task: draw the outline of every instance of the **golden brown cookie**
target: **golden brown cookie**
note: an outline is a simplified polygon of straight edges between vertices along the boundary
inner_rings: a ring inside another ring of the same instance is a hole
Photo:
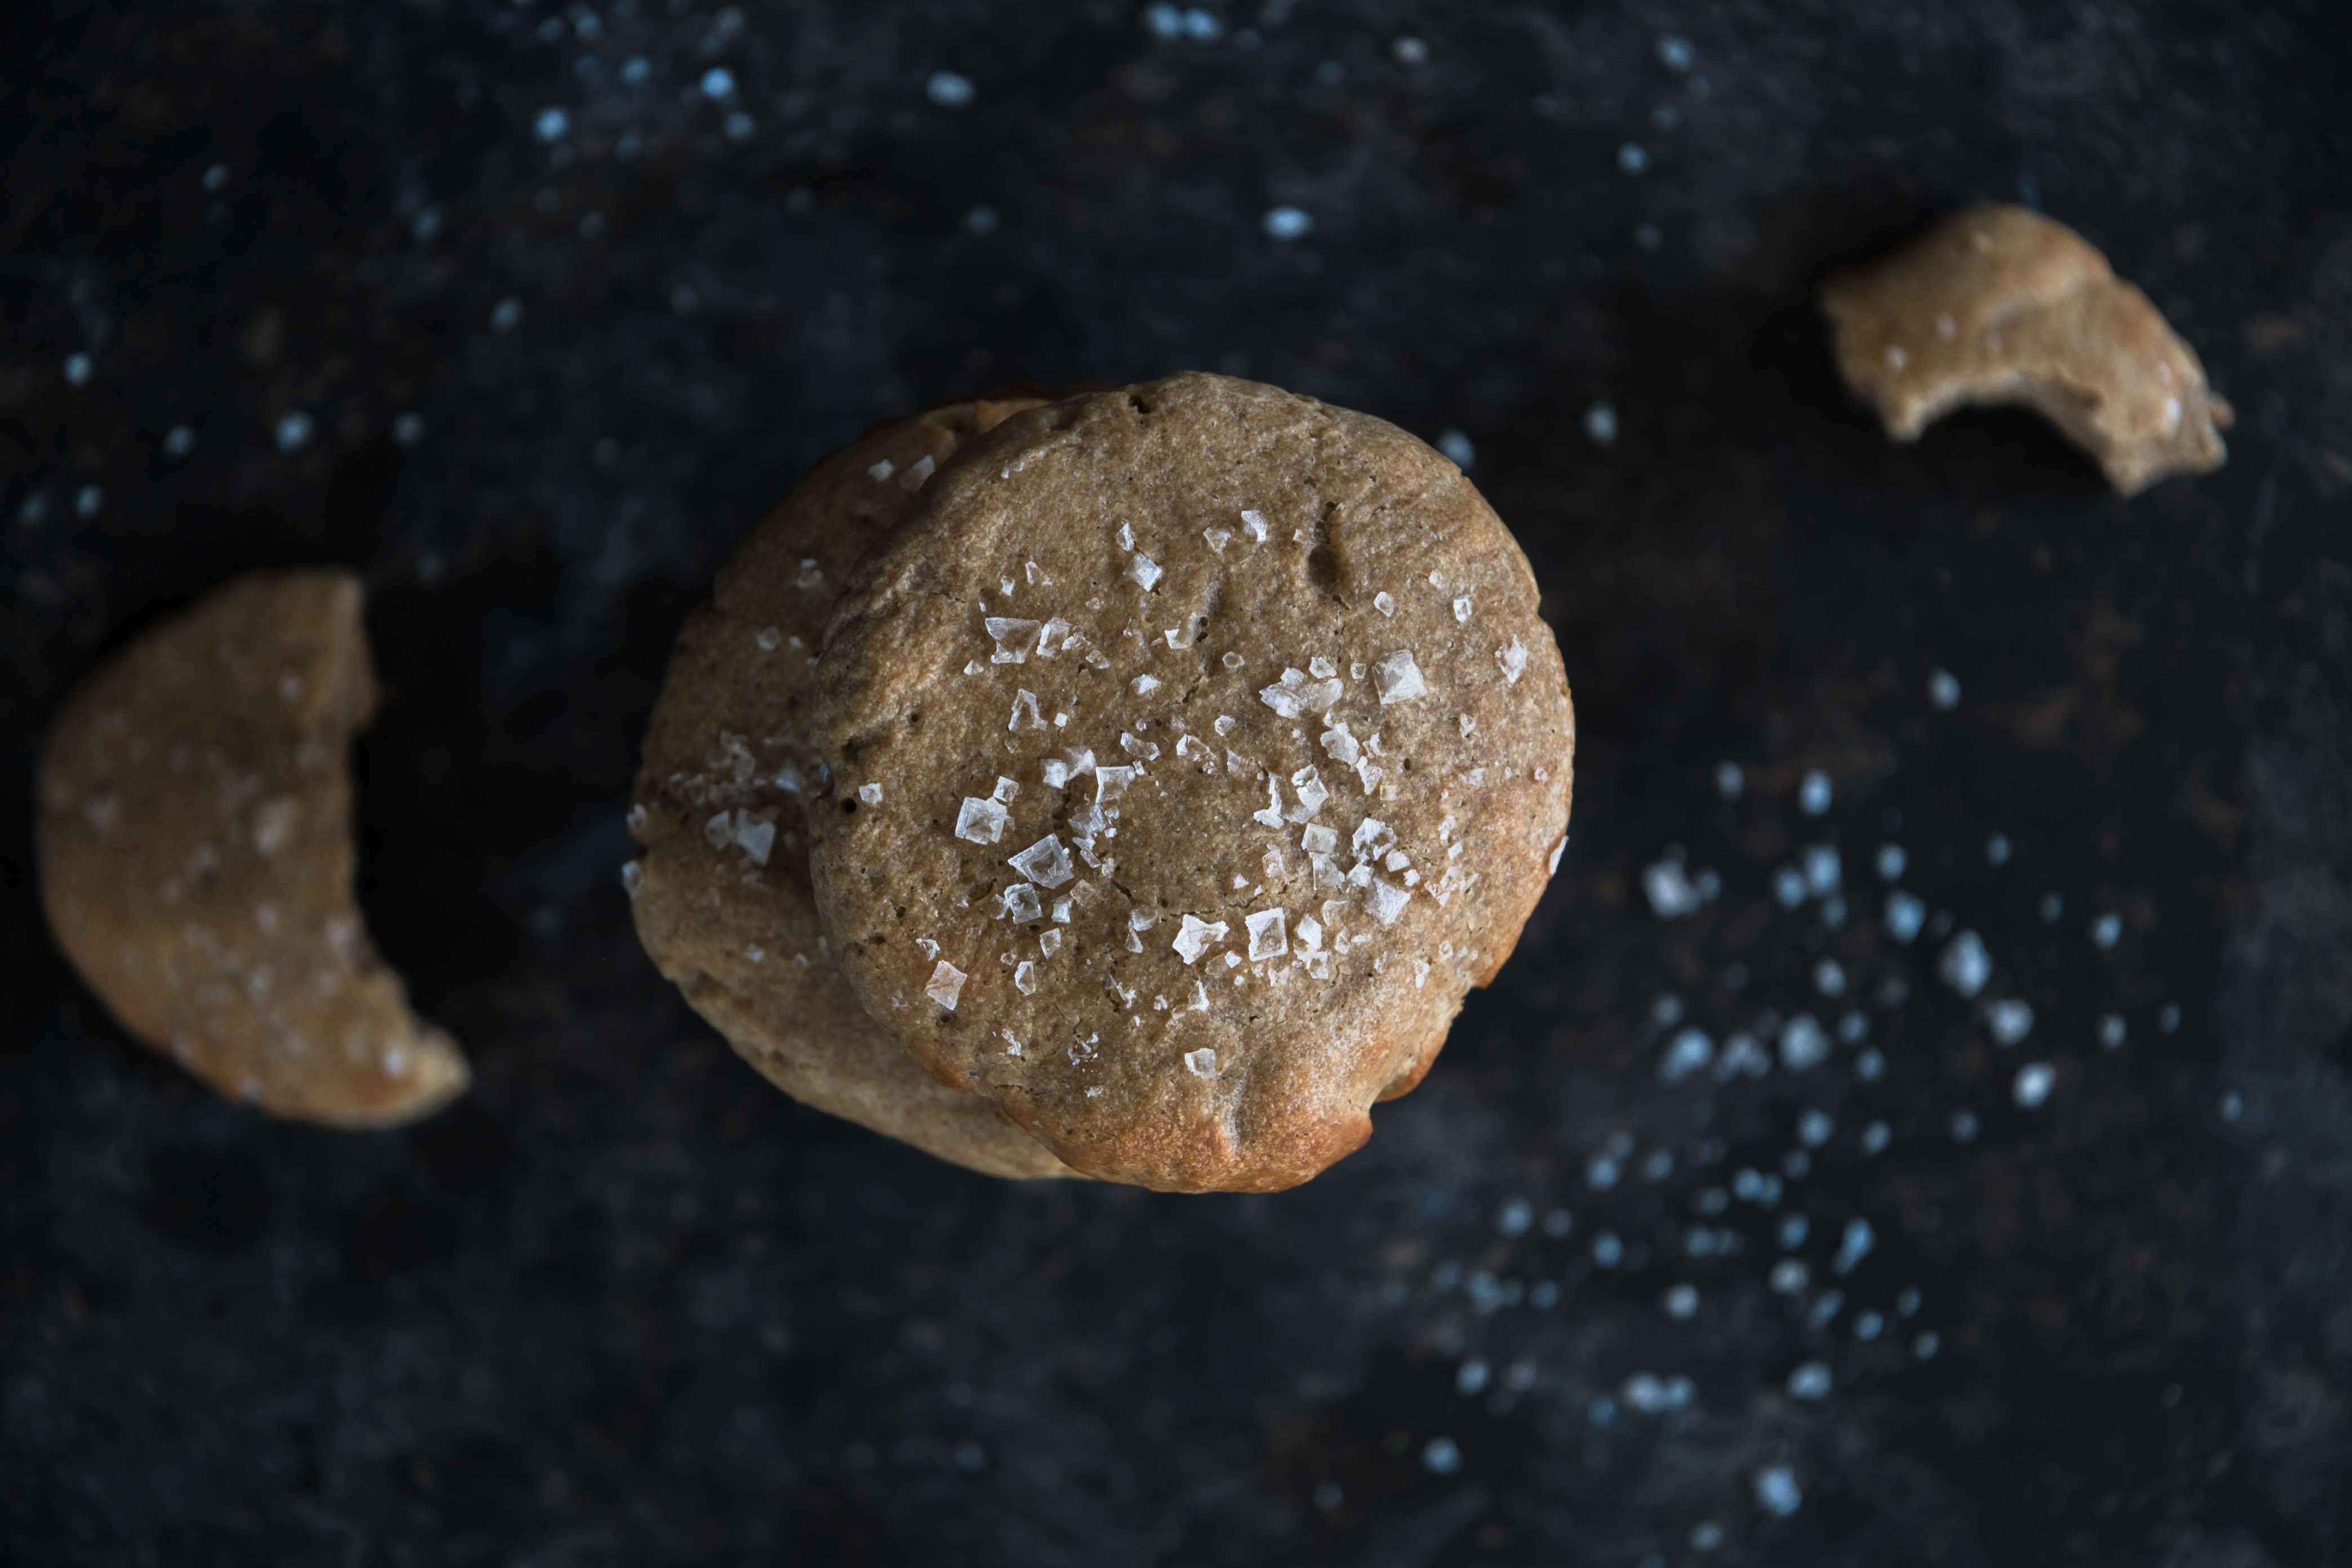
[[[1961,404],[2021,404],[2036,409],[2099,462],[2114,488],[2128,496],[2171,474],[2205,472],[2221,465],[2227,453],[2218,431],[2232,422],[2229,405],[2209,390],[2200,361],[2138,289],[2114,276],[2105,257],[2066,226],[2021,207],[1995,205],[1963,209],[1882,262],[1831,279],[1821,302],[1832,322],[1838,368],[1850,387],[1874,405],[1893,439],[1912,441],[1937,416]]]
[[[1275,1190],[1307,1179],[1364,1142],[1373,1100],[1409,1089],[1428,1068],[1468,986],[1488,981],[1507,954],[1555,864],[1569,809],[1573,724],[1566,682],[1526,558],[1454,465],[1392,426],[1264,385],[1186,374],[1015,415],[944,465],[900,533],[859,563],[826,637],[811,731],[831,773],[809,814],[819,914],[851,989],[943,1081],[985,1095],[1085,1173],[1171,1190]]]
[[[354,900],[348,744],[375,700],[356,577],[322,569],[245,576],[144,635],[85,679],[55,720],[40,763],[36,836],[44,907],[55,936],[85,980],[127,1029],[218,1089],[274,1114],[352,1128],[387,1127],[430,1114],[465,1090],[469,1069],[454,1042],[410,1012],[401,981],[373,952]]]
[[[640,940],[665,976],[765,1077],[799,1100],[978,1171],[1013,1177],[1070,1174],[1046,1148],[999,1116],[991,1101],[937,1084],[866,1016],[835,973],[809,892],[803,806],[823,768],[803,739],[810,674],[823,627],[849,565],[918,505],[925,482],[963,441],[1039,399],[1017,396],[952,405],[878,428],[819,465],[792,495],[773,508],[717,579],[713,601],[684,627],[646,734],[629,826],[646,852],[625,871]]]

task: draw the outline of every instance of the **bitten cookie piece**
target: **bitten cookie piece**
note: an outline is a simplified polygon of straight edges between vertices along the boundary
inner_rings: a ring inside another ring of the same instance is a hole
[[[1556,863],[1569,810],[1574,724],[1565,679],[1526,558],[1454,465],[1391,425],[1261,384],[1189,374],[1016,415],[943,466],[915,517],[855,572],[819,660],[812,731],[831,775],[809,813],[819,914],[848,984],[938,1079],[989,1097],[1082,1173],[1169,1190],[1275,1190],[1304,1181],[1364,1142],[1373,1100],[1409,1089],[1427,1069],[1465,992],[1502,964]]]
[[[955,405],[886,426],[823,462],[761,524],[718,576],[713,599],[683,629],[646,735],[628,825],[646,852],[625,871],[640,940],[663,973],[746,1060],[793,1098],[975,1170],[1010,1178],[1070,1174],[1045,1146],[999,1116],[990,1100],[936,1083],[866,1014],[835,973],[811,900],[803,805],[823,766],[803,738],[811,673],[824,626],[849,565],[913,510],[935,468],[966,439],[1040,400],[1019,398]]]
[[[125,1027],[222,1091],[278,1115],[355,1129],[394,1125],[431,1114],[466,1089],[469,1069],[455,1043],[410,1012],[401,981],[373,952],[354,900],[348,742],[373,710],[374,692],[362,619],[362,587],[351,574],[324,570],[246,576],[139,638],[84,680],[55,720],[40,763],[36,840],[44,907],[55,936],[86,981]]]
[[[2137,288],[2114,276],[2106,258],[2071,229],[2022,207],[1998,205],[1963,209],[1891,257],[1866,268],[1832,278],[1821,300],[1832,321],[1839,369],[1850,387],[1874,405],[1893,439],[1914,441],[1929,423],[1957,405],[2013,403],[2035,408],[2098,461],[2114,488],[2128,496],[2172,474],[2207,472],[2223,463],[2231,406],[2209,389],[2200,360]]]

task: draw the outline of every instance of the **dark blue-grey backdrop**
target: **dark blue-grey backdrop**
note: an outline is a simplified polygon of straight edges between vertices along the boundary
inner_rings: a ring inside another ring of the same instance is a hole
[[[2352,1551],[2352,31],[2333,4],[1517,4],[745,3],[47,4],[0,19],[0,1560],[54,1564],[1403,1563],[2318,1564]],[[991,1184],[793,1106],[737,1062],[641,959],[616,877],[635,743],[677,626],[761,505],[869,421],[1010,377],[1132,379],[1187,366],[1259,377],[1470,443],[1471,468],[1536,563],[1581,718],[1574,843],[1517,957],[1363,1153],[1297,1193],[1233,1200]],[[142,625],[246,566],[322,560],[363,572],[386,703],[359,757],[363,896],[382,943],[479,1069],[465,1101],[414,1131],[361,1138],[269,1123],[217,1100],[110,1025],[40,929],[24,829],[37,738],[75,673]],[[1894,449],[1834,383],[1811,293],[1822,275],[1964,200],[2033,202],[2104,246],[2197,347],[2240,415],[2226,469],[2125,501],[2027,416],[1970,413]],[[1938,934],[1893,940],[1875,856],[1902,845],[1905,888],[1988,946],[1994,998],[2034,1009],[2013,1046],[1934,976]],[[1826,1064],[1662,1081],[1671,1041],[1852,1014]],[[1662,921],[1641,885],[1674,848],[1721,889],[1697,914]],[[1783,907],[1773,873],[1837,846],[1842,881]]]

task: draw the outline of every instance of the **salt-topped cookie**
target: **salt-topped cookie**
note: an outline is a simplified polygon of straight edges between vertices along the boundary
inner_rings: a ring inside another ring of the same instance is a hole
[[[810,810],[813,879],[834,958],[860,1000],[941,1080],[988,1097],[1084,1173],[1172,1190],[1273,1190],[1303,1181],[1363,1143],[1373,1100],[1408,1090],[1428,1068],[1467,989],[1494,976],[1556,864],[1569,811],[1574,723],[1564,676],[1525,556],[1455,466],[1393,426],[1260,384],[1186,374],[1019,414],[945,463],[901,532],[860,563],[826,637],[810,729],[830,776]]]
[[[810,896],[803,807],[823,769],[803,738],[810,675],[822,629],[851,563],[918,505],[926,481],[965,439],[1040,400],[1020,397],[954,405],[885,426],[828,458],[770,513],[717,578],[713,603],[692,616],[682,632],[646,736],[628,822],[646,852],[624,870],[640,939],[660,970],[752,1066],[794,1099],[976,1170],[1013,1177],[1069,1174],[1045,1146],[1001,1117],[990,1100],[936,1083],[867,1016],[835,973]]]
[[[469,1069],[454,1041],[411,1013],[400,978],[374,954],[354,899],[348,742],[375,701],[357,577],[325,570],[251,574],[138,637],[81,682],[55,720],[41,758],[36,831],[43,906],[58,943],[122,1026],[225,1093],[278,1115],[353,1128],[389,1126],[430,1114],[466,1089]]]

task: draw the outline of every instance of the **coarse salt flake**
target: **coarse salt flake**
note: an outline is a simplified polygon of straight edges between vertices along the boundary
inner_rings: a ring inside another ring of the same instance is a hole
[[[1277,908],[1246,915],[1244,922],[1248,935],[1249,949],[1248,957],[1254,963],[1285,955],[1289,950],[1286,931],[1287,911]]]
[[[1056,836],[1049,834],[1009,860],[1010,864],[1031,880],[1049,889],[1071,881],[1074,875],[1067,851]]]
[[[1202,1047],[1183,1055],[1182,1059],[1187,1069],[1194,1075],[1205,1079],[1216,1078],[1218,1072],[1217,1053],[1213,1047]]]
[[[1187,966],[1193,964],[1213,944],[1224,939],[1230,928],[1223,922],[1204,922],[1190,913],[1182,915],[1181,930],[1171,945]]]
[[[1515,637],[1510,643],[1497,649],[1496,657],[1498,667],[1505,677],[1507,684],[1515,685],[1525,670],[1528,659],[1528,653],[1520,639]]]
[[[992,845],[998,842],[1010,816],[1003,805],[994,801],[974,797],[963,797],[954,831],[955,837],[974,843]]]
[[[926,996],[949,1011],[956,1010],[960,993],[969,975],[942,959],[936,965],[926,989]]]
[[[1422,674],[1410,650],[1400,650],[1381,660],[1375,667],[1374,677],[1380,702],[1384,706],[1397,702],[1419,699],[1426,694],[1427,689]]]

